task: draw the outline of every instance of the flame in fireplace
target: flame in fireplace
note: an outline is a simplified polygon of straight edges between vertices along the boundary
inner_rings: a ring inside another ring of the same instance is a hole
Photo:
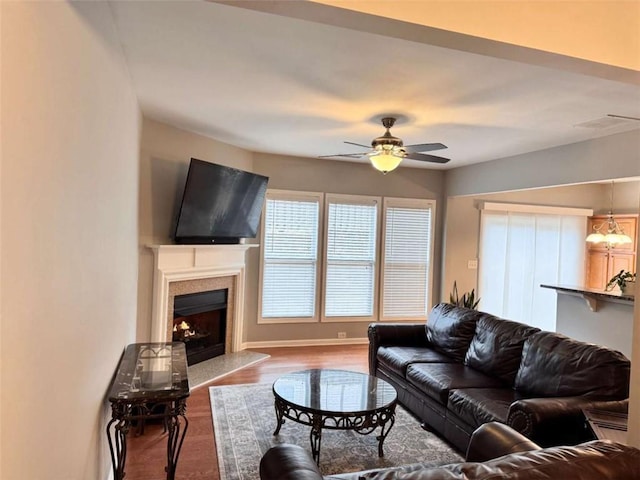
[[[173,332],[178,332],[178,328],[182,332],[180,332],[183,337],[188,337],[192,336],[196,334],[196,332],[192,330],[190,325],[185,321],[184,320],[178,325],[174,325],[173,330]]]

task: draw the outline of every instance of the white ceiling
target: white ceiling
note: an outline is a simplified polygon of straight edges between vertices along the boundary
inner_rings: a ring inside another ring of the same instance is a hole
[[[640,117],[640,75],[604,65],[457,34],[442,36],[442,31],[352,12],[335,16],[336,8],[314,5],[317,22],[299,18],[300,1],[279,4],[280,15],[211,2],[110,2],[143,112],[148,117],[252,151],[308,157],[364,151],[357,147],[343,144],[345,140],[365,144],[385,132],[378,119],[390,113],[401,116],[392,132],[407,144],[441,142],[449,147],[434,153],[452,159],[446,166],[406,160],[402,165],[431,168],[450,168],[529,152],[640,128],[640,121],[625,121],[601,129],[575,126],[611,114]],[[334,13],[321,18],[317,13]]]

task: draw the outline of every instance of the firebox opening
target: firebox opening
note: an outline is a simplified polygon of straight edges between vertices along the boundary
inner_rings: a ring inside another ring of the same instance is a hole
[[[223,289],[191,294],[174,296],[173,327],[173,341],[185,342],[188,365],[192,365],[226,353],[225,351],[227,303],[228,289]]]

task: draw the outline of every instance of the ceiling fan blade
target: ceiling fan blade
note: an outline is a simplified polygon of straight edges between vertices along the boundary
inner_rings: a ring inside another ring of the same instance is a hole
[[[345,141],[344,142],[344,143],[361,147],[367,148],[371,148],[371,145],[365,145],[353,142]]]
[[[428,143],[426,144],[422,144],[408,145],[404,146],[405,150],[409,153],[415,153],[431,151],[449,148],[447,146],[441,143]]]
[[[415,160],[431,162],[444,164],[450,161],[450,159],[442,157],[432,155],[417,153],[408,153],[404,158]]]
[[[366,156],[368,152],[363,152],[365,153],[356,153],[338,154],[326,155],[318,156],[318,158],[342,157],[361,158],[359,157]]]

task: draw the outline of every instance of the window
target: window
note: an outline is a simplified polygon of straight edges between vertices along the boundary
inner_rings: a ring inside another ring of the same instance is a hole
[[[342,321],[346,318],[370,321],[374,319],[376,313],[377,267],[377,243],[379,208],[380,199],[376,197],[337,195],[327,194],[326,199],[326,231],[324,297],[323,319],[329,321]]]
[[[382,252],[382,289],[381,316],[382,320],[399,319],[426,319],[429,306],[430,277],[431,269],[433,224],[432,220],[434,206],[432,201],[385,198],[384,200]]]
[[[276,321],[317,321],[318,317],[317,299],[320,209],[322,194],[312,193],[268,191],[262,220],[261,237],[262,248],[261,277],[260,324]]]
[[[435,201],[410,199],[379,197],[268,190],[261,225],[261,252],[259,312],[258,323],[351,322],[385,320],[425,320],[431,303]]]
[[[589,210],[500,204],[486,204],[482,213],[481,227],[479,286],[480,308],[495,315],[519,320],[547,331],[554,331],[556,326],[556,291],[540,288],[541,284],[557,284],[579,285],[583,283],[586,221]]]

